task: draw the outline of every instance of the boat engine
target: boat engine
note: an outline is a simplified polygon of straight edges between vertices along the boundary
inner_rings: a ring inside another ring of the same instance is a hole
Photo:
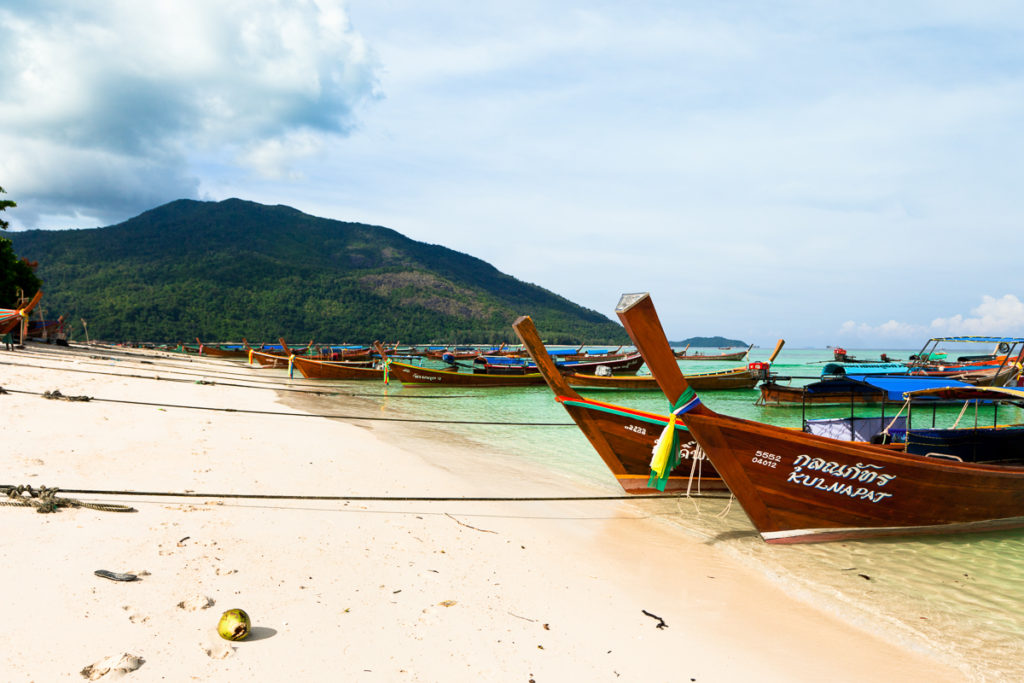
[[[771,365],[767,362],[757,361],[748,364],[748,369],[752,376],[753,376],[760,380],[768,380]]]

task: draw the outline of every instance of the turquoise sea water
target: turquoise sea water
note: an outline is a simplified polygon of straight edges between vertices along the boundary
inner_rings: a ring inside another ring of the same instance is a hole
[[[1024,531],[923,538],[873,540],[782,546],[765,544],[754,531],[739,505],[715,498],[658,502],[664,522],[705,540],[742,563],[771,578],[786,591],[840,617],[913,648],[926,646],[960,668],[967,680],[1020,680],[1024,675]],[[546,386],[491,389],[465,389],[392,385],[372,389],[361,382],[357,392],[370,397],[386,415],[425,419],[528,423],[533,426],[467,425],[433,425],[512,463],[526,461],[543,467],[563,481],[566,494],[571,495],[574,485],[605,488],[610,496],[622,491],[576,426],[545,426],[572,422]],[[801,407],[758,407],[758,391],[701,392],[701,399],[717,412],[797,428],[801,423]],[[783,349],[772,371],[795,378],[793,384],[804,384],[820,373],[821,362],[832,359],[830,350]],[[667,413],[667,401],[657,392],[589,392],[591,398],[654,412]],[[682,365],[685,372],[702,372],[733,366],[737,363],[691,362]],[[851,412],[848,407],[809,410],[808,417],[844,416]],[[850,350],[857,358],[878,359],[881,350]],[[766,360],[771,349],[753,349],[749,361]],[[957,408],[940,410],[940,423],[954,419]],[[1024,416],[1000,411],[1000,421],[1024,420]],[[885,350],[890,357],[905,358],[915,351]],[[877,414],[878,407],[857,407],[857,414]],[[398,400],[414,396],[433,397],[429,400]]]

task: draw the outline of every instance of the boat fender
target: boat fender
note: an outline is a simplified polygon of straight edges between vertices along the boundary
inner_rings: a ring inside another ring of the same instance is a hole
[[[1009,344],[1006,342],[1000,342],[998,346],[998,350],[1000,354],[1005,354],[1009,352],[1010,348]]]

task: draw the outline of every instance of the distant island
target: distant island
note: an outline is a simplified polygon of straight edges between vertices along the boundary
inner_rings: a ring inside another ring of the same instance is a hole
[[[720,336],[708,337],[698,337],[689,338],[681,341],[673,341],[669,343],[673,346],[684,346],[689,345],[694,347],[707,348],[726,348],[739,347],[746,348],[750,345],[743,341],[725,338]]]

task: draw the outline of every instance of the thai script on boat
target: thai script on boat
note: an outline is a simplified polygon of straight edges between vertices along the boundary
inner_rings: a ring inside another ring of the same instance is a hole
[[[704,451],[695,440],[694,440],[680,444],[679,452],[681,460],[687,460],[691,459],[696,460],[702,460],[706,459],[706,455]]]
[[[896,475],[879,472],[884,468],[880,465],[858,463],[854,465],[847,465],[802,454],[796,457],[792,471],[787,478],[787,482],[798,484],[855,498],[878,502],[894,495],[865,487],[856,487],[852,484],[841,481],[827,482],[824,477],[803,473],[804,468],[811,471],[861,483],[873,484],[880,487],[895,479]]]

